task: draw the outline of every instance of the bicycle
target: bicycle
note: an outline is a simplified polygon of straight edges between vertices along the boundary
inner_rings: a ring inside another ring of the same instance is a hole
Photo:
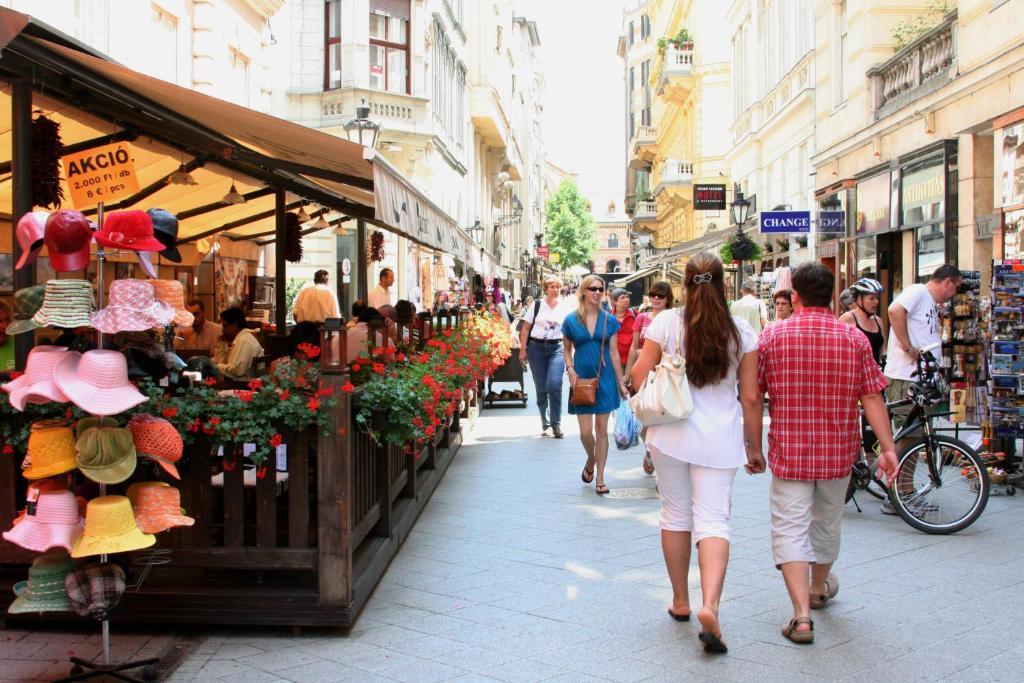
[[[987,505],[990,489],[989,475],[982,459],[968,444],[954,438],[937,434],[931,420],[950,413],[929,410],[946,400],[948,386],[931,351],[939,345],[933,345],[922,350],[918,360],[918,368],[913,374],[917,379],[910,384],[907,398],[885,404],[891,415],[894,408],[906,405],[913,405],[904,425],[893,437],[897,443],[920,429],[924,433],[899,453],[897,473],[888,487],[876,474],[876,459],[869,459],[867,454],[877,449],[868,426],[864,426],[864,445],[859,460],[854,465],[846,497],[848,503],[857,491],[863,490],[880,499],[888,498],[896,513],[908,524],[917,530],[932,534],[951,534],[966,528],[979,518]],[[861,511],[855,499],[854,505]]]

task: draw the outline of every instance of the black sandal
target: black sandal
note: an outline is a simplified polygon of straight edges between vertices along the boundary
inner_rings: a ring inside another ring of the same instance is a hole
[[[604,495],[610,493],[610,489],[605,483],[596,487],[595,490],[598,495]]]
[[[594,478],[594,469],[589,470],[584,466],[581,476],[583,482],[587,484],[592,483]]]
[[[728,652],[728,648],[721,638],[708,631],[702,631],[698,636],[703,645],[704,651],[708,653],[717,654],[723,654]]]
[[[690,621],[691,615],[688,613],[684,615],[675,613],[669,608],[667,611],[668,615],[673,619],[678,622],[686,622]]]

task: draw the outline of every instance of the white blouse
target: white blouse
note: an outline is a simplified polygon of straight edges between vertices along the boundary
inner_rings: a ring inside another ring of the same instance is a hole
[[[525,311],[524,322],[532,325],[529,334],[530,338],[546,340],[562,340],[562,324],[566,317],[572,310],[573,300],[559,299],[553,307],[548,306],[546,299],[540,300],[539,310],[534,303]],[[534,313],[537,309],[536,322],[534,318]]]
[[[696,465],[714,468],[738,468],[746,463],[746,459],[740,403],[737,399],[737,371],[741,355],[757,350],[758,337],[746,321],[736,316],[732,316],[740,335],[741,353],[732,360],[726,376],[720,383],[699,388],[690,385],[695,410],[688,419],[648,427],[646,443],[667,456]],[[646,340],[659,343],[664,353],[683,354],[683,348],[679,341],[682,335],[682,308],[669,313],[658,315],[647,329]]]

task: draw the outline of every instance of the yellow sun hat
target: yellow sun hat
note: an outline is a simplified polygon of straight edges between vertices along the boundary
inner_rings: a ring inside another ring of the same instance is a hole
[[[74,470],[77,466],[74,434],[69,426],[47,426],[58,422],[40,421],[32,426],[28,440],[27,453],[22,474],[27,479],[32,480],[48,478]]]
[[[155,544],[156,540],[155,535],[143,533],[136,523],[131,503],[127,497],[116,495],[100,496],[90,501],[87,506],[84,534],[73,544],[71,556],[77,558],[103,554],[113,554],[146,548]]]

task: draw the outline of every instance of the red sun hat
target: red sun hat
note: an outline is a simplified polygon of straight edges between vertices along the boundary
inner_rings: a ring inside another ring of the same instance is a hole
[[[95,238],[98,244],[108,248],[141,251],[160,251],[165,248],[163,244],[155,238],[152,218],[146,212],[139,210],[113,212],[107,214],[103,222],[102,229],[95,233]]]
[[[49,254],[51,265],[56,272],[66,272],[86,269],[90,260],[90,245],[93,235],[92,226],[82,213],[69,210],[60,210],[50,214],[46,222],[44,233],[44,242]]]
[[[22,252],[15,269],[20,269],[35,259],[38,253],[43,248],[44,240],[45,226],[49,213],[44,211],[33,211],[25,214],[18,222],[16,229],[16,236]]]

